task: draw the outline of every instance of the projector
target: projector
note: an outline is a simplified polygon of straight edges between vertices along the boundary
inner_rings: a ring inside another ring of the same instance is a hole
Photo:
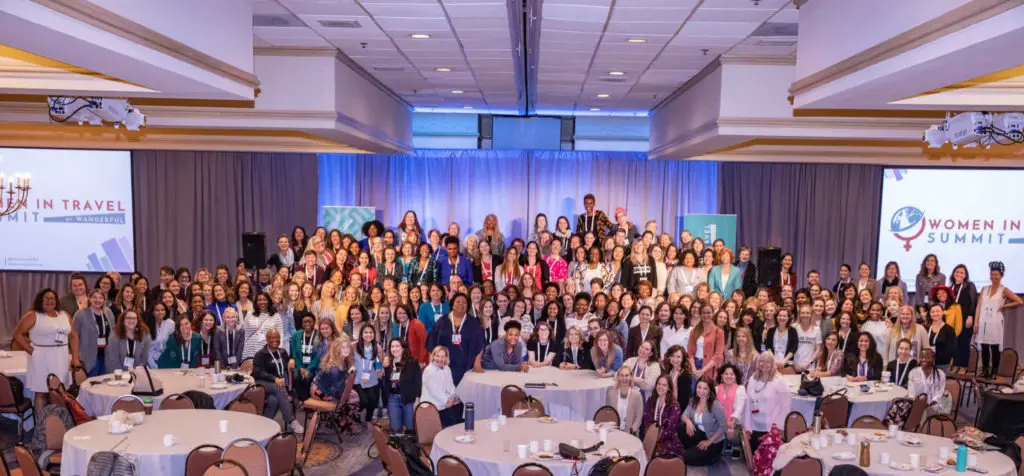
[[[946,143],[951,143],[955,150],[960,146],[968,148],[980,145],[987,148],[994,144],[1001,145],[1024,144],[1024,113],[1001,113],[995,114],[987,112],[967,112],[952,116],[948,115],[942,124],[932,126],[923,133],[923,141],[927,143],[929,148],[939,148]]]
[[[116,129],[123,125],[130,131],[138,131],[140,127],[145,126],[145,115],[135,108],[125,99],[70,97],[48,97],[49,115],[52,121],[62,123],[73,121],[81,125],[87,124],[96,125],[112,124]]]

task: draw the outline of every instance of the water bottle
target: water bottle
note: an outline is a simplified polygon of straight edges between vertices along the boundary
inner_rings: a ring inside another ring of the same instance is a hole
[[[475,407],[474,403],[468,402],[465,405],[465,419],[464,428],[467,433],[472,433],[475,429]]]
[[[821,411],[817,411],[814,415],[813,424],[813,435],[820,435],[822,428],[822,415]]]
[[[957,447],[956,468],[956,472],[965,472],[967,468],[968,450],[966,445],[960,445]]]

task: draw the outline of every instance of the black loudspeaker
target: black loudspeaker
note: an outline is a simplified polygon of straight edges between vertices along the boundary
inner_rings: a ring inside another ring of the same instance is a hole
[[[261,269],[267,266],[266,238],[264,233],[256,233],[248,232],[242,234],[242,256],[248,269]]]
[[[760,287],[769,287],[780,277],[781,269],[782,249],[777,247],[763,247],[757,249],[758,285]]]

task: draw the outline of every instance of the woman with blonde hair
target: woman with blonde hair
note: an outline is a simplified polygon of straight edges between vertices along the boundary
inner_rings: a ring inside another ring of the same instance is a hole
[[[734,346],[726,351],[725,361],[738,369],[742,375],[749,376],[758,353],[755,347],[751,329],[747,327],[740,327],[736,329],[734,337]],[[740,380],[739,384],[744,383]]]
[[[421,402],[428,402],[434,405],[439,411],[443,428],[459,423],[462,419],[463,405],[457,395],[449,364],[449,356],[448,349],[443,346],[437,346],[430,352],[430,364],[423,368]]]
[[[643,411],[644,403],[640,391],[634,388],[632,372],[629,367],[623,366],[614,374],[616,384],[608,389],[606,397],[606,404],[616,409],[619,416],[618,426],[622,431],[626,431],[633,435],[638,435],[643,417]]]
[[[759,354],[755,362],[753,372],[747,380],[745,387],[746,398],[743,413],[742,427],[750,432],[751,452],[755,451],[762,436],[774,426],[784,428],[785,418],[792,408],[791,396],[788,385],[778,372],[775,355],[769,350]]]
[[[897,358],[898,342],[905,338],[911,342],[911,359],[918,359],[921,350],[928,347],[927,331],[922,325],[915,322],[916,313],[913,307],[909,305],[903,305],[899,309],[897,322],[890,327],[882,353],[883,365]],[[889,289],[898,289],[891,286]]]
[[[350,312],[350,308],[354,306],[359,306],[359,297],[358,288],[350,285],[344,289],[341,302],[339,302],[333,317],[336,327],[340,332],[345,329],[349,319]]]
[[[504,255],[502,264],[495,273],[494,278],[495,286],[495,290],[499,292],[509,286],[518,286],[523,274],[523,269],[519,263],[519,254],[517,249],[510,246]]]
[[[338,306],[338,302],[336,298],[337,286],[333,281],[327,281],[321,286],[320,293],[320,298],[313,303],[310,309],[312,313],[318,320],[328,318],[333,318]]]

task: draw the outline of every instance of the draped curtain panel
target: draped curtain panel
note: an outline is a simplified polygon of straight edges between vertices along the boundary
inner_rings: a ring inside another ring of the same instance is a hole
[[[715,213],[717,209],[718,164],[713,162],[653,161],[644,153],[553,151],[418,150],[413,156],[380,155],[321,154],[319,206],[361,206],[377,208],[377,217],[389,227],[399,223],[406,210],[415,210],[425,230],[434,228],[444,231],[452,220],[460,224],[463,234],[480,229],[487,214],[496,213],[503,233],[509,238],[528,236],[536,213],[546,213],[552,230],[558,215],[565,215],[575,228],[575,216],[583,211],[582,198],[587,192],[595,194],[598,208],[612,216],[616,206],[625,207],[630,218],[641,228],[648,219],[658,219],[659,228],[674,234],[677,218],[688,213]]]
[[[313,154],[140,151],[133,153],[137,267],[155,286],[161,264],[194,269],[199,266],[212,267],[224,262],[233,269],[235,260],[241,256],[241,233],[246,232],[265,232],[267,239],[268,253],[275,248],[276,236],[290,232],[295,225],[315,227],[317,208],[317,157]],[[68,292],[68,273],[32,272],[0,272],[0,341],[5,346],[9,343],[18,319],[30,308],[33,297],[41,289],[52,286],[61,296]],[[91,287],[98,275],[85,274]]]
[[[737,215],[737,243],[753,248],[755,255],[758,247],[777,246],[794,255],[794,267],[801,284],[806,283],[806,272],[816,268],[821,274],[821,282],[830,287],[837,280],[840,264],[847,263],[856,268],[859,263],[866,262],[874,268],[877,252],[878,221],[881,203],[882,167],[871,165],[738,163],[721,163],[719,193],[720,213]]]

